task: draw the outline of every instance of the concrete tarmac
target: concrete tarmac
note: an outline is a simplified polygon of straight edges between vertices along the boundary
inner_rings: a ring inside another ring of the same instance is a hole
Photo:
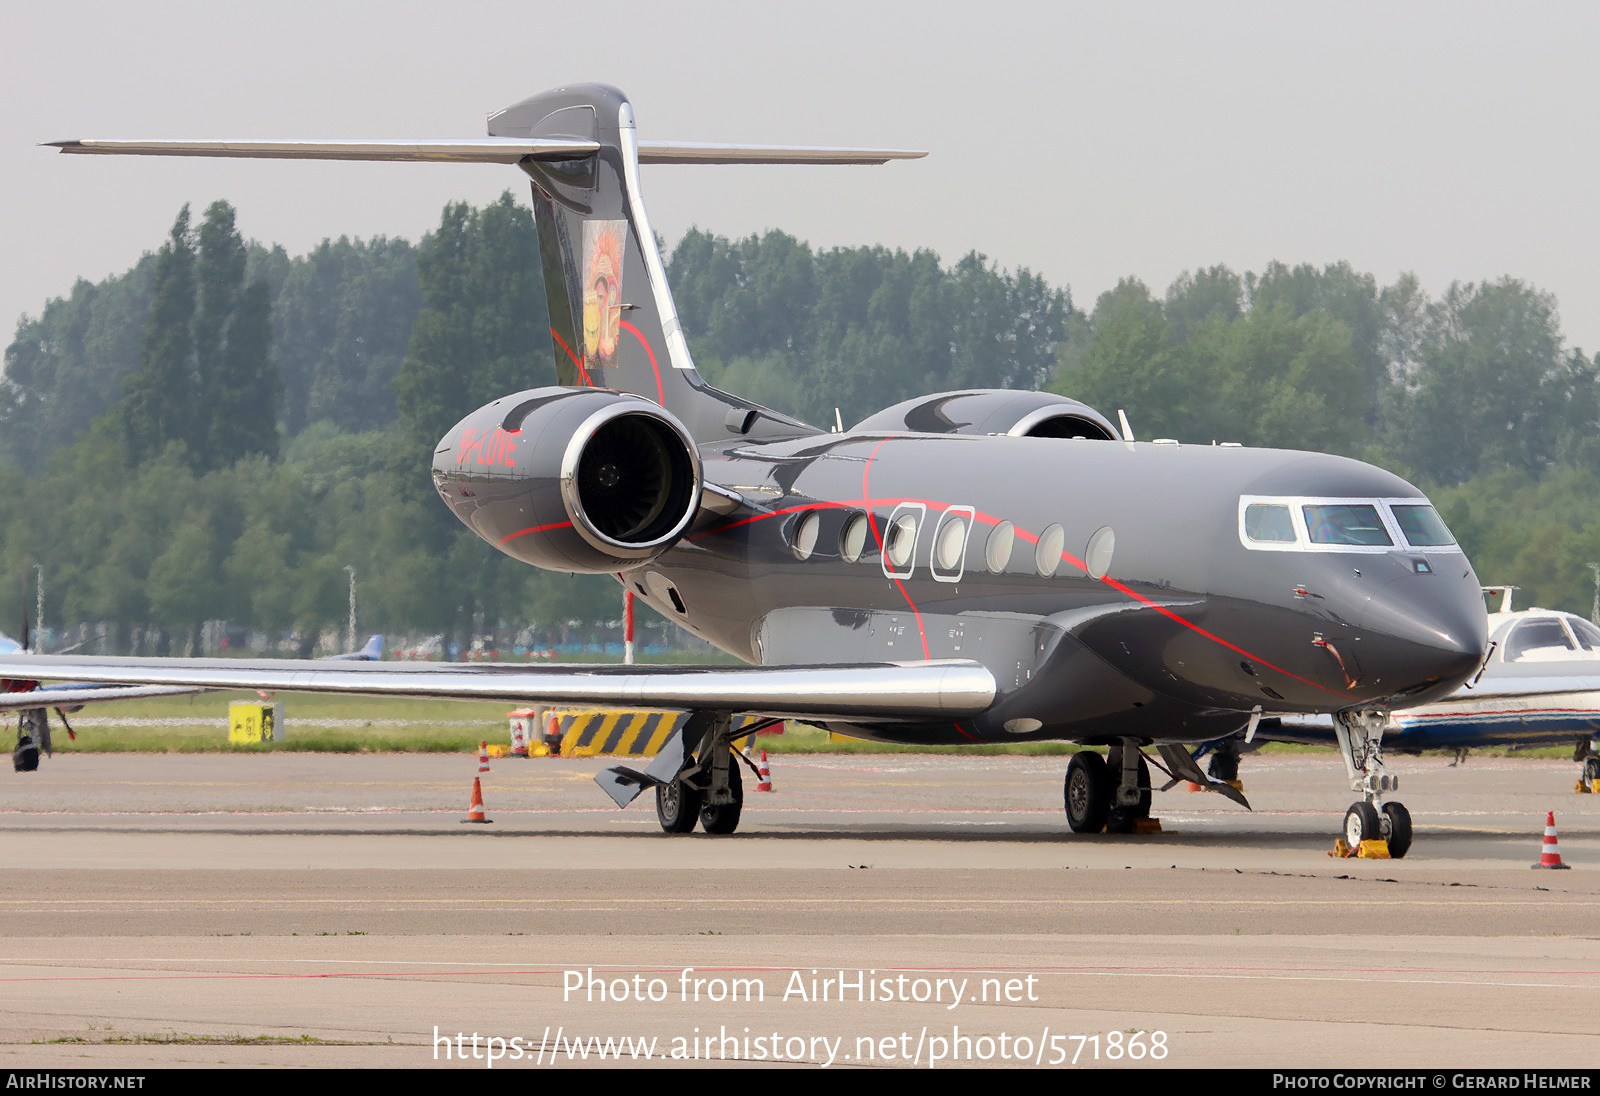
[[[58,755],[33,774],[0,774],[0,904],[9,930],[0,951],[0,1060],[6,1067],[355,1066],[488,1068],[598,1066],[608,1038],[627,1064],[693,1065],[1179,1067],[1590,1068],[1600,1062],[1600,797],[1572,794],[1576,766],[1562,761],[1395,759],[1418,836],[1404,861],[1331,860],[1327,855],[1351,798],[1335,755],[1244,759],[1251,814],[1216,796],[1173,791],[1155,796],[1163,835],[1072,836],[1060,811],[1064,759],[893,755],[774,758],[775,794],[748,792],[741,832],[731,837],[662,835],[648,797],[618,812],[591,782],[604,760],[499,760],[482,780],[491,825],[463,825],[476,757],[277,755]],[[1555,809],[1567,871],[1535,871],[1547,811]]]

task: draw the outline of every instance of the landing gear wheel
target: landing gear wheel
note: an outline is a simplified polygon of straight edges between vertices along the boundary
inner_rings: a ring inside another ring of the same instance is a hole
[[[1363,840],[1374,840],[1382,837],[1382,826],[1377,810],[1369,803],[1362,801],[1352,805],[1347,812],[1344,827],[1346,843],[1354,850]]]
[[[1390,856],[1397,859],[1405,856],[1412,843],[1412,824],[1409,812],[1401,803],[1391,802],[1384,805],[1382,811],[1382,828],[1385,833]]]
[[[1109,810],[1112,786],[1104,759],[1098,753],[1080,752],[1071,757],[1064,782],[1064,806],[1070,828],[1077,833],[1098,833],[1104,828]]]
[[[709,834],[732,834],[737,828],[742,810],[742,777],[740,771],[740,762],[736,759],[730,759],[729,770],[729,788],[733,796],[732,802],[718,805],[705,804],[699,807],[699,818],[702,829]]]
[[[699,819],[703,794],[700,789],[681,781],[676,781],[669,784],[658,785],[656,789],[656,802],[658,819],[663,830],[669,833],[691,833]]]
[[[1594,790],[1600,791],[1600,758],[1592,755],[1585,760],[1583,771],[1583,779],[1590,784]]]
[[[1149,768],[1144,756],[1139,756],[1137,768],[1140,791],[1138,805],[1131,807],[1112,805],[1109,809],[1105,828],[1107,833],[1132,833],[1138,820],[1149,818],[1152,804],[1152,795]],[[1114,784],[1120,775],[1120,771],[1110,775]],[[1110,797],[1115,800],[1116,790],[1113,786]]]
[[[15,772],[29,772],[36,771],[39,766],[39,750],[31,738],[21,738],[15,748],[13,758]]]

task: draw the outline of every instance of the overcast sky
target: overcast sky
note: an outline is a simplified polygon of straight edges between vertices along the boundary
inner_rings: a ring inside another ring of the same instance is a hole
[[[819,247],[871,244],[936,250],[947,264],[974,248],[1006,268],[1027,267],[1070,289],[1080,308],[1129,274],[1161,290],[1185,268],[1347,260],[1386,284],[1408,269],[1436,296],[1451,282],[1517,276],[1557,295],[1569,343],[1600,351],[1596,116],[1600,116],[1600,4],[1021,3],[687,3],[389,0],[384,3],[53,0],[2,7],[0,161],[7,201],[0,315],[8,325],[83,278],[119,272],[159,244],[182,203],[233,202],[243,234],[301,253],[328,235],[421,237],[449,199],[488,201],[509,187],[526,202],[524,178],[511,167],[80,158],[35,147],[42,140],[89,137],[414,137],[482,135],[485,114],[544,88],[579,79],[615,83],[631,97],[642,138],[926,148],[928,159],[877,167],[645,167],[643,183],[654,227],[672,243],[693,225],[732,237],[779,227]]]

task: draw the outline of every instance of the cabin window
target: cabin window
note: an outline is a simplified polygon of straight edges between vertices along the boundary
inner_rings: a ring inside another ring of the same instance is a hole
[[[1084,557],[1086,570],[1089,576],[1097,580],[1104,579],[1110,569],[1115,549],[1115,531],[1107,525],[1097,530],[1090,538],[1086,546]]]
[[[1049,577],[1055,574],[1061,562],[1065,541],[1065,534],[1061,525],[1053,524],[1040,535],[1036,548],[1035,557],[1036,567],[1041,577]]]
[[[859,560],[866,548],[869,529],[867,515],[863,512],[857,511],[850,517],[841,531],[840,544],[840,554],[845,561],[853,563]]]
[[[885,575],[892,578],[909,578],[915,569],[915,551],[923,518],[926,512],[925,503],[903,503],[894,510],[884,534],[882,563]]]
[[[803,561],[809,559],[816,547],[821,523],[819,513],[815,510],[810,510],[801,515],[795,524],[792,536],[792,549],[796,558]]]
[[[965,551],[975,512],[970,506],[948,508],[941,519],[934,538],[932,565],[933,578],[945,582],[958,582],[964,572]]]
[[[985,563],[990,572],[996,574],[1003,573],[1011,558],[1015,540],[1015,530],[1011,521],[1001,521],[989,534],[985,549]]]
[[[885,551],[890,562],[896,569],[903,569],[911,560],[915,544],[917,523],[914,517],[907,515],[895,520],[889,531]]]

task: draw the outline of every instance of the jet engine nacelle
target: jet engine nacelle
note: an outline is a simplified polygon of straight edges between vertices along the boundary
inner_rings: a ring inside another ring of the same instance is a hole
[[[1108,419],[1090,406],[1058,394],[1035,391],[985,389],[941,393],[909,400],[878,412],[853,427],[856,432],[903,432],[992,435],[1115,440],[1120,437]]]
[[[464,524],[508,555],[543,568],[570,572],[615,573],[647,564],[668,550],[685,531],[697,511],[701,492],[701,467],[694,440],[676,417],[649,399],[612,390],[581,388],[542,388],[504,397],[468,415],[441,440],[434,455],[433,478],[437,491]]]

